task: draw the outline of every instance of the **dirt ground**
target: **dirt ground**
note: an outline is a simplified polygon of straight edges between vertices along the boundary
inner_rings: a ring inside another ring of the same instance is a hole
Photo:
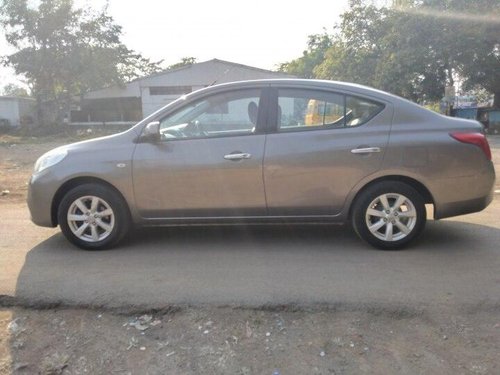
[[[149,314],[123,314],[81,309],[36,310],[16,308],[0,310],[0,373],[7,374],[270,374],[498,374],[500,370],[498,351],[500,344],[500,317],[492,312],[465,313],[430,317],[423,313],[409,313],[393,311],[293,311],[245,310],[230,308],[192,308],[170,313],[160,312]]]
[[[25,202],[27,193],[28,182],[32,172],[36,159],[44,153],[54,148],[67,143],[75,142],[79,139],[65,136],[37,138],[22,138],[14,136],[4,135],[0,135],[0,204],[5,203],[14,203]]]
[[[195,306],[163,311],[103,311],[91,308],[55,306],[38,309],[32,306],[18,306],[15,300],[0,296],[0,374],[300,374],[500,374],[500,309],[493,307],[447,311],[440,310],[426,311],[410,307],[405,310],[394,310],[377,307],[362,310],[328,306],[308,309],[285,306],[258,308]],[[30,139],[0,136],[0,213],[3,204],[20,204],[25,201],[28,181],[35,160],[44,152],[75,139]],[[500,171],[500,136],[490,138],[497,171]],[[500,189],[499,178],[495,189]]]

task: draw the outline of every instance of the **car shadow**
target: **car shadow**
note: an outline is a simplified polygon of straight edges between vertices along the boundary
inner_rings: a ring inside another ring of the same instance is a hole
[[[62,303],[88,305],[156,304],[160,301],[177,303],[194,301],[223,303],[250,296],[249,302],[271,303],[286,297],[299,299],[306,295],[308,299],[328,300],[331,292],[322,289],[323,284],[340,285],[339,295],[349,296],[349,284],[361,289],[352,291],[353,295],[362,294],[365,289],[376,288],[381,291],[388,285],[402,285],[408,276],[416,280],[426,274],[438,278],[435,283],[441,282],[439,273],[445,270],[454,278],[461,276],[448,269],[450,264],[465,270],[474,264],[479,269],[482,263],[491,266],[498,263],[500,232],[498,228],[453,221],[429,222],[424,235],[405,251],[377,251],[359,240],[349,226],[284,226],[151,228],[137,230],[125,242],[115,249],[103,251],[83,251],[69,244],[61,234],[56,234],[35,246],[28,253],[16,284],[16,296],[32,303]],[[275,287],[282,292],[278,299],[273,292]],[[365,286],[356,286],[360,279],[364,280]]]
[[[255,245],[268,246],[270,251],[308,247],[308,249],[328,247],[332,251],[378,251],[359,239],[350,226],[346,225],[328,225],[264,225],[242,226],[201,226],[179,227],[162,227],[140,228],[133,231],[116,247],[111,249],[98,251],[86,251],[78,248],[69,243],[60,232],[56,234],[34,247],[30,252],[44,252],[53,253],[68,252],[86,254],[102,254],[112,252],[126,253],[138,250],[142,252],[148,252],[148,246],[153,247],[153,252],[157,251],[158,246],[166,250],[181,247],[185,247],[192,251],[198,251],[211,250],[216,245],[233,248],[236,252],[240,250],[238,246],[250,246]],[[500,238],[500,228],[455,221],[428,221],[424,233],[412,244],[400,252],[412,251],[423,252],[429,251],[452,252],[480,247],[482,242],[489,238]]]
[[[411,247],[412,250],[422,252],[457,253],[478,250],[485,247],[494,249],[498,247],[498,242],[500,239],[500,228],[450,220],[442,221],[429,221],[422,235]]]

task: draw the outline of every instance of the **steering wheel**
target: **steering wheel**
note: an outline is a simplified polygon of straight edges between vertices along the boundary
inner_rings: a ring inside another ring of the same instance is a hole
[[[194,120],[189,122],[184,129],[184,131],[188,137],[203,137],[208,135],[206,131],[204,131],[202,127],[200,122],[198,120]]]

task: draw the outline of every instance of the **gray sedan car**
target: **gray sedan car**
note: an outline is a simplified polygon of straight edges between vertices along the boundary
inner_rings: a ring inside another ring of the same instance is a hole
[[[478,122],[442,116],[396,96],[359,85],[327,81],[303,80],[259,80],[233,83],[209,87],[180,98],[158,111],[123,133],[59,147],[45,154],[37,161],[29,186],[28,202],[33,222],[42,226],[59,226],[69,241],[82,248],[94,250],[108,248],[121,241],[134,225],[149,226],[210,224],[350,222],[360,237],[375,247],[383,249],[400,249],[416,238],[424,228],[427,217],[425,204],[433,205],[434,219],[476,212],[485,208],[492,200],[495,175],[488,143]]]

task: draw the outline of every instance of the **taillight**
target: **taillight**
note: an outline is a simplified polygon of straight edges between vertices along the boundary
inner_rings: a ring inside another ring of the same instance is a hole
[[[477,146],[481,148],[488,160],[492,160],[491,150],[488,142],[486,138],[483,134],[479,133],[473,133],[455,132],[450,134],[450,136],[459,141],[463,143],[472,144]]]

